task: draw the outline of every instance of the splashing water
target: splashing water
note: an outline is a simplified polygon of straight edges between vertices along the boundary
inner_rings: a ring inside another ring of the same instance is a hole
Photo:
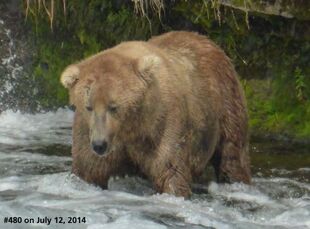
[[[0,19],[0,34],[2,46],[0,64],[1,70],[2,68],[1,75],[2,87],[0,91],[0,98],[2,98],[5,94],[10,93],[10,92],[13,88],[13,86],[11,82],[17,79],[21,75],[23,71],[23,67],[18,64],[16,60],[17,60],[17,55],[15,54],[14,47],[14,43],[13,39],[11,35],[11,30],[6,28],[5,25],[4,21]],[[2,102],[0,105],[4,106]]]
[[[204,186],[205,193],[195,193],[190,200],[186,200],[165,194],[160,195],[155,193],[148,181],[135,177],[109,179],[109,190],[104,190],[84,182],[70,172],[71,166],[70,148],[71,140],[71,127],[73,113],[65,109],[59,109],[57,112],[31,115],[8,110],[0,115],[0,228],[87,228],[91,229],[114,228],[141,228],[145,229],[178,228],[298,228],[310,228],[310,187],[309,182],[310,168],[301,163],[310,159],[308,154],[302,154],[303,160],[289,169],[269,163],[272,157],[282,158],[280,151],[266,154],[257,150],[258,144],[252,154],[254,158],[263,156],[266,163],[265,167],[259,163],[253,167],[254,175],[253,185],[235,184],[217,184],[213,182]],[[10,216],[18,216],[24,219],[49,217],[53,219],[49,227],[45,223],[19,224],[4,224],[3,219]],[[85,217],[86,223],[64,224],[55,223],[55,217],[62,217],[66,220],[70,217]],[[299,157],[297,152],[290,152],[290,158]]]
[[[17,35],[12,29],[22,30],[23,29],[21,25],[17,26],[15,22],[14,27],[11,26],[13,20],[21,20],[11,15],[10,16],[6,15],[3,10],[0,20],[0,112],[4,110],[12,108],[16,110],[19,109],[28,110],[36,108],[38,106],[37,102],[33,98],[38,93],[37,84],[31,76],[27,74],[27,67],[31,60],[32,51],[30,51],[30,45],[22,32]]]

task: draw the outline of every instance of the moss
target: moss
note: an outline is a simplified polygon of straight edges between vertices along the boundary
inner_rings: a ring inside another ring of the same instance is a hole
[[[301,102],[291,105],[284,106],[281,102],[279,105],[279,100],[274,89],[274,83],[269,80],[249,80],[244,84],[247,98],[250,118],[250,125],[252,130],[252,134],[256,135],[260,135],[268,133],[284,135],[299,138],[309,138],[310,134],[310,105],[309,101]],[[290,103],[287,95],[281,99],[283,103]],[[288,91],[291,93],[288,97],[293,98],[294,96],[293,91]],[[288,93],[287,89],[285,93]]]

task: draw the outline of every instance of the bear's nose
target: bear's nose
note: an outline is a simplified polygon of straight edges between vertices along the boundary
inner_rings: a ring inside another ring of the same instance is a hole
[[[100,155],[104,154],[105,150],[106,152],[107,146],[107,142],[105,141],[101,141],[101,140],[99,141],[93,141],[92,143],[92,147],[95,152]]]

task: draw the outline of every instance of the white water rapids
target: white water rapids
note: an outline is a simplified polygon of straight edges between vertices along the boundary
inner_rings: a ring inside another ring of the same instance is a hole
[[[292,170],[274,168],[269,171],[271,175],[265,176],[258,172],[254,176],[254,182],[252,186],[240,184],[217,184],[213,182],[204,186],[205,193],[195,193],[190,200],[186,200],[165,194],[155,194],[151,186],[147,181],[134,177],[110,180],[108,190],[104,190],[84,182],[70,172],[71,166],[70,150],[71,138],[71,128],[73,113],[65,108],[58,111],[32,115],[7,110],[0,114],[0,228],[52,228],[125,229],[132,228],[136,229],[179,228],[252,228],[310,228],[310,187],[309,183],[310,167],[299,168]],[[58,224],[53,220],[49,226],[44,223],[20,224],[3,223],[4,218],[12,216],[26,219],[65,217],[85,217],[86,223]]]

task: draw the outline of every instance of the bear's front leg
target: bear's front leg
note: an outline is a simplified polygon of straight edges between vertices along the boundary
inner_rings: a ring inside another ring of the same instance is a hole
[[[147,172],[153,182],[155,188],[158,192],[163,193],[167,193],[172,194],[176,196],[182,196],[186,198],[191,195],[191,189],[190,187],[192,179],[191,173],[187,159],[188,159],[188,147],[181,142],[181,136],[184,132],[184,126],[182,120],[175,120],[175,117],[178,117],[177,112],[171,112],[171,115],[167,117],[165,129],[162,138],[161,136],[160,144],[156,150],[152,154],[148,154],[148,158],[146,162],[147,165],[150,165]]]
[[[187,166],[180,162],[175,162],[174,160],[170,160],[167,158],[168,162],[167,162],[162,166],[156,166],[160,172],[160,173],[155,175],[153,180],[156,190],[161,193],[167,193],[172,194],[176,196],[182,196],[186,198],[190,197],[191,193],[190,182],[191,184],[191,177],[190,172]],[[163,162],[159,162],[155,164],[162,163]]]

